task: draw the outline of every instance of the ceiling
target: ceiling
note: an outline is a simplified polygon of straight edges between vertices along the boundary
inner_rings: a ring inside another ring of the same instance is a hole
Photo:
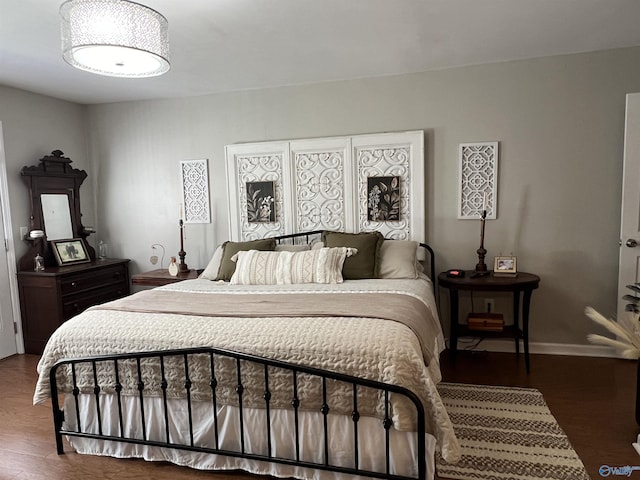
[[[0,0],[0,83],[83,104],[107,103],[133,100],[167,98],[408,73],[468,65],[553,55],[593,51],[640,45],[640,0],[136,0],[164,14],[169,23],[172,68],[167,75],[145,79],[127,79],[103,77],[74,69],[63,61],[60,53],[59,0]]]

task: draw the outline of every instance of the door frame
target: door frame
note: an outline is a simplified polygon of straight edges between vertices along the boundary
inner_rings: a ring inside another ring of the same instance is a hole
[[[15,246],[12,226],[7,175],[6,160],[2,122],[0,121],[0,202],[2,210],[2,217],[6,246],[6,257],[9,280],[10,294],[11,298],[13,322],[17,327],[15,337],[16,348],[18,354],[24,354],[24,346],[17,279],[17,265],[15,253]],[[0,243],[0,248],[4,247]]]

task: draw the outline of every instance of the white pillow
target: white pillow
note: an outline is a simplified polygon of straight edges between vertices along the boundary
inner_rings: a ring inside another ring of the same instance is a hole
[[[204,271],[200,274],[199,278],[211,280],[215,280],[217,278],[219,269],[223,254],[223,249],[222,244],[216,248],[210,261]]]
[[[419,267],[417,256],[418,242],[405,240],[385,240],[382,244],[379,255],[379,270],[378,277],[387,279],[400,278],[418,278],[419,274]]]
[[[237,264],[236,269],[230,281],[231,284],[262,285],[313,283],[343,283],[342,268],[346,257],[358,253],[356,249],[345,247],[335,247],[333,248],[324,248],[295,252],[284,251],[276,252],[251,250],[238,252],[235,256]]]

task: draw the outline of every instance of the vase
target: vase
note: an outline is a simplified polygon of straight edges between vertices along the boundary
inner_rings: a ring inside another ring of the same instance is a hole
[[[178,266],[176,262],[176,258],[175,257],[171,257],[170,263],[168,267],[168,271],[171,276],[177,276],[178,272]]]

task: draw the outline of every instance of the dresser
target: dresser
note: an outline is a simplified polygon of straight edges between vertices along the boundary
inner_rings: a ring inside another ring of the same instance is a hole
[[[129,259],[100,259],[87,263],[57,267],[48,267],[43,271],[37,272],[30,270],[18,271],[18,282],[25,349],[26,353],[41,354],[47,341],[53,332],[64,322],[91,306],[126,296],[130,293],[128,267]]]

